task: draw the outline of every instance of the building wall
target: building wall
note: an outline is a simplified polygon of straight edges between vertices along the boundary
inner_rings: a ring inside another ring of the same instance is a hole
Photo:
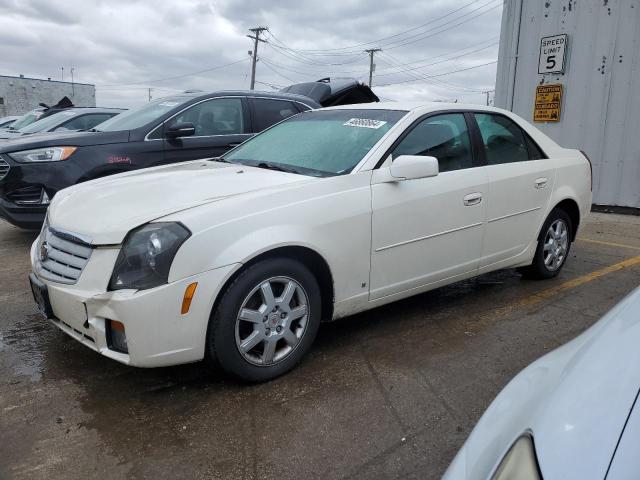
[[[76,106],[87,107],[95,106],[95,85],[65,82],[17,77],[0,76],[0,117],[10,115],[20,115],[37,107],[40,102],[50,105],[55,104],[65,96],[69,97]]]
[[[640,0],[505,0],[503,14],[496,88],[496,106],[511,110],[532,122],[536,86],[540,84],[559,83],[563,85],[563,98],[560,122],[534,124],[564,147],[583,149],[592,160],[594,168],[594,204],[640,207]],[[538,62],[541,37],[568,33],[568,44],[564,74],[538,74]]]

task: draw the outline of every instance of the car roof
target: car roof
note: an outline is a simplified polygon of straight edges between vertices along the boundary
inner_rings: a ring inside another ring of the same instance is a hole
[[[315,108],[320,106],[317,102],[310,98],[302,95],[286,93],[274,91],[244,90],[221,90],[223,91],[205,92],[195,92],[181,93],[169,96],[176,98],[182,97],[203,99],[224,96],[239,96],[263,98],[271,98],[297,101],[308,105]]]
[[[421,114],[445,110],[461,110],[484,111],[498,113],[505,113],[506,111],[502,109],[476,104],[449,103],[443,102],[389,102],[367,103],[363,104],[343,105],[325,108],[325,110],[333,109],[338,110],[338,109],[379,110],[389,110],[413,112]]]
[[[113,112],[120,113],[126,110],[122,108],[102,107],[70,107],[72,108],[61,109],[57,113],[66,112],[70,111],[78,113],[109,113]]]

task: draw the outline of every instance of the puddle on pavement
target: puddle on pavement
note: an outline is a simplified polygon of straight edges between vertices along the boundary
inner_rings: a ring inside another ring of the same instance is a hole
[[[2,354],[3,362],[7,363],[16,376],[27,377],[33,382],[41,381],[45,354],[47,348],[46,344],[51,335],[48,331],[48,326],[39,314],[26,315],[25,322],[13,325],[0,332],[0,354]]]

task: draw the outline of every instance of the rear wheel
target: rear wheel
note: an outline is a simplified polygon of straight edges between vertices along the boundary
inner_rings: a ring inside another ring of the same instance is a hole
[[[570,218],[564,210],[556,208],[550,214],[544,224],[539,237],[536,252],[533,261],[531,265],[520,269],[520,271],[526,278],[543,279],[554,278],[559,273],[567,259],[571,247],[572,227]]]
[[[320,289],[315,278],[306,266],[294,260],[285,258],[276,258],[261,261],[251,266],[241,273],[226,290],[210,321],[207,342],[208,356],[216,360],[225,371],[244,380],[256,382],[272,379],[292,369],[309,350],[316,336],[320,321],[321,311]]]

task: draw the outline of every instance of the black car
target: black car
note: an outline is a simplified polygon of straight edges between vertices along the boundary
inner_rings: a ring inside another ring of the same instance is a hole
[[[57,134],[52,133],[40,138],[22,137],[0,145],[0,217],[19,227],[29,229],[40,228],[49,202],[57,191],[80,182],[130,170],[195,159],[217,157],[264,129],[297,113],[323,106],[310,97],[282,92],[229,91],[205,94],[201,93],[186,93],[155,100],[140,108],[129,110],[99,125],[90,132]],[[328,101],[335,101],[330,94]],[[367,101],[378,98],[373,95]]]
[[[42,134],[53,132],[85,131],[91,129],[125,110],[113,108],[83,107],[85,108],[72,108],[66,109],[40,119],[24,127],[18,129],[4,130],[0,130],[0,140],[5,141],[11,140],[25,135]]]

